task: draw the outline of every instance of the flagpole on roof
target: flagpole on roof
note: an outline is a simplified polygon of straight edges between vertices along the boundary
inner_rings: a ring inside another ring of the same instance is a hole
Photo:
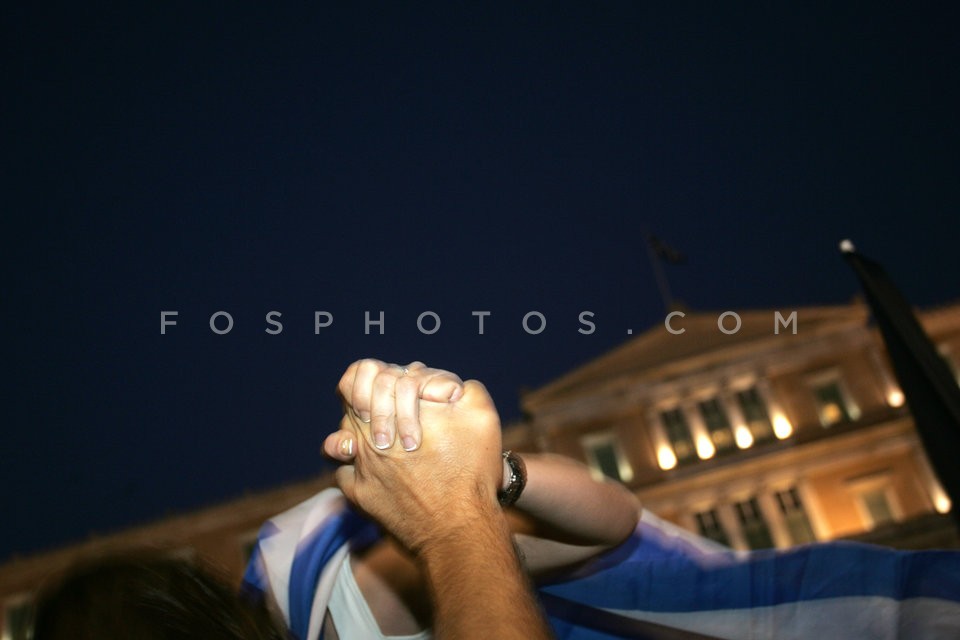
[[[645,243],[649,260],[653,269],[662,301],[666,313],[672,312],[674,305],[674,301],[662,266],[660,257],[656,253],[653,245],[658,241],[651,233],[646,233]]]

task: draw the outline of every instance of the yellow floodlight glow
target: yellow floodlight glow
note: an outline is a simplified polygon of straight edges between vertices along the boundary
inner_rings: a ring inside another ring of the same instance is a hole
[[[935,508],[938,513],[944,514],[948,513],[951,509],[952,505],[950,498],[945,495],[941,495],[936,498],[935,503]]]
[[[735,430],[735,439],[737,446],[741,449],[748,449],[754,442],[754,438],[748,427],[744,425],[739,425]]]
[[[939,513],[944,514],[950,512],[952,505],[952,501],[939,484],[937,483],[933,490],[933,501],[935,510]]]
[[[904,404],[905,400],[904,394],[897,388],[893,388],[887,392],[887,402],[889,406],[896,408],[900,407]]]
[[[663,470],[668,470],[672,469],[676,466],[677,462],[676,456],[670,447],[666,445],[662,445],[659,449],[657,455],[659,467]]]
[[[793,432],[793,428],[789,420],[781,413],[779,413],[774,416],[773,423],[773,428],[775,436],[779,439],[787,439]]]
[[[706,435],[701,435],[697,438],[696,445],[697,454],[699,458],[704,460],[712,458],[715,454],[716,450],[711,440]]]

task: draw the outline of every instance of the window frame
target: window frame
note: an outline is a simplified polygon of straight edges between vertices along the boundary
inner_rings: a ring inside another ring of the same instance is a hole
[[[703,422],[703,426],[715,449],[717,455],[724,455],[736,452],[740,449],[737,444],[733,425],[722,397],[718,395],[713,395],[696,401],[696,407]],[[704,405],[712,405],[716,410],[716,414],[722,418],[724,424],[717,428],[713,428],[704,409]],[[723,448],[717,440],[716,434],[725,432],[728,439],[727,443]]]
[[[745,425],[752,436],[755,444],[777,440],[774,429],[770,406],[763,392],[756,382],[749,384],[733,390],[732,401],[736,402],[744,420]],[[760,418],[751,418],[743,398],[746,393],[756,399],[758,407],[762,410],[765,426],[760,434],[754,425],[755,422],[761,422]]]
[[[694,433],[693,429],[682,405],[673,405],[658,409],[658,419],[667,443],[673,452],[676,458],[676,465],[679,466],[696,462],[700,460],[698,455]],[[678,440],[674,440],[672,436],[671,422],[665,419],[668,414],[675,414],[679,416],[686,436],[685,442],[689,447],[689,455],[682,457],[678,453],[676,444]]]
[[[786,530],[789,535],[791,544],[804,544],[816,542],[818,539],[808,507],[804,502],[798,486],[791,485],[773,491],[773,497]],[[803,535],[797,535],[798,532],[795,528],[795,523],[799,523],[804,530]],[[791,505],[787,505],[784,499],[785,494],[790,496]]]
[[[713,505],[693,512],[693,521],[697,534],[726,547],[731,547],[731,536],[727,531],[720,516],[720,505]],[[710,528],[704,526],[705,516],[708,516],[713,522],[714,527]],[[719,536],[710,535],[711,530],[719,533]]]
[[[884,470],[849,480],[845,484],[851,495],[865,530],[870,531],[878,527],[903,521],[904,514],[903,509],[896,491],[893,485],[893,474],[888,470]],[[867,503],[867,495],[881,491],[891,515],[891,520],[877,521]]]
[[[3,623],[0,629],[0,640],[26,640],[32,637],[33,633],[32,624],[32,612],[29,611],[35,604],[35,594],[31,593],[18,593],[4,599],[3,604]],[[20,637],[13,635],[14,630],[10,626],[12,617],[11,612],[25,610],[27,610],[27,621],[26,636]]]
[[[825,430],[836,425],[854,423],[858,421],[862,414],[859,406],[853,397],[845,380],[838,369],[831,369],[807,377],[806,382],[812,397],[820,424]],[[819,391],[831,386],[835,386],[841,404],[840,408],[846,419],[831,420],[825,415],[825,411],[829,405],[822,403]]]
[[[598,480],[609,478],[622,483],[628,483],[633,480],[634,471],[617,434],[613,430],[591,433],[580,437],[580,443],[585,455],[587,463],[594,478]],[[605,473],[596,454],[596,448],[610,446],[613,452],[617,467],[618,477],[613,478]]]
[[[758,494],[752,494],[732,503],[733,510],[743,534],[744,540],[750,550],[775,549],[776,545],[771,525],[763,511]],[[762,534],[765,546],[756,546],[752,544],[756,539],[751,535],[758,532]],[[744,505],[748,505],[753,516],[749,519],[745,513]],[[756,523],[763,526],[750,526]]]

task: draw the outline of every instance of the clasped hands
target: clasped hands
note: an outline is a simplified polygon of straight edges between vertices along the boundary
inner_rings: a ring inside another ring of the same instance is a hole
[[[455,534],[488,505],[496,505],[496,494],[503,477],[500,420],[493,402],[482,383],[472,380],[464,382],[455,374],[414,362],[404,367],[368,358],[351,364],[336,387],[346,409],[338,431],[325,438],[324,454],[345,464],[336,471],[336,480],[344,495],[393,534],[403,544],[415,553],[431,538],[446,533]]]

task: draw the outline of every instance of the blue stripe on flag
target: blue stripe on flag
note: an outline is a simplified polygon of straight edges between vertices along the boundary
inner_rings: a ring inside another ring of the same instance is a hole
[[[640,540],[631,540],[631,556],[611,562],[605,558],[603,568],[584,577],[543,587],[544,592],[596,607],[611,609],[674,612],[753,608],[793,602],[851,596],[877,596],[899,600],[921,597],[960,601],[960,554],[947,551],[902,551],[851,542],[822,543],[781,551],[757,551],[746,554],[729,551],[690,556],[677,549],[663,549],[644,540],[645,528],[641,528]]]
[[[368,539],[377,532],[377,526],[351,509],[346,509],[327,520],[299,544],[292,565],[289,588],[289,607],[291,631],[301,640],[306,640],[317,582],[323,569],[337,551],[353,537]]]

